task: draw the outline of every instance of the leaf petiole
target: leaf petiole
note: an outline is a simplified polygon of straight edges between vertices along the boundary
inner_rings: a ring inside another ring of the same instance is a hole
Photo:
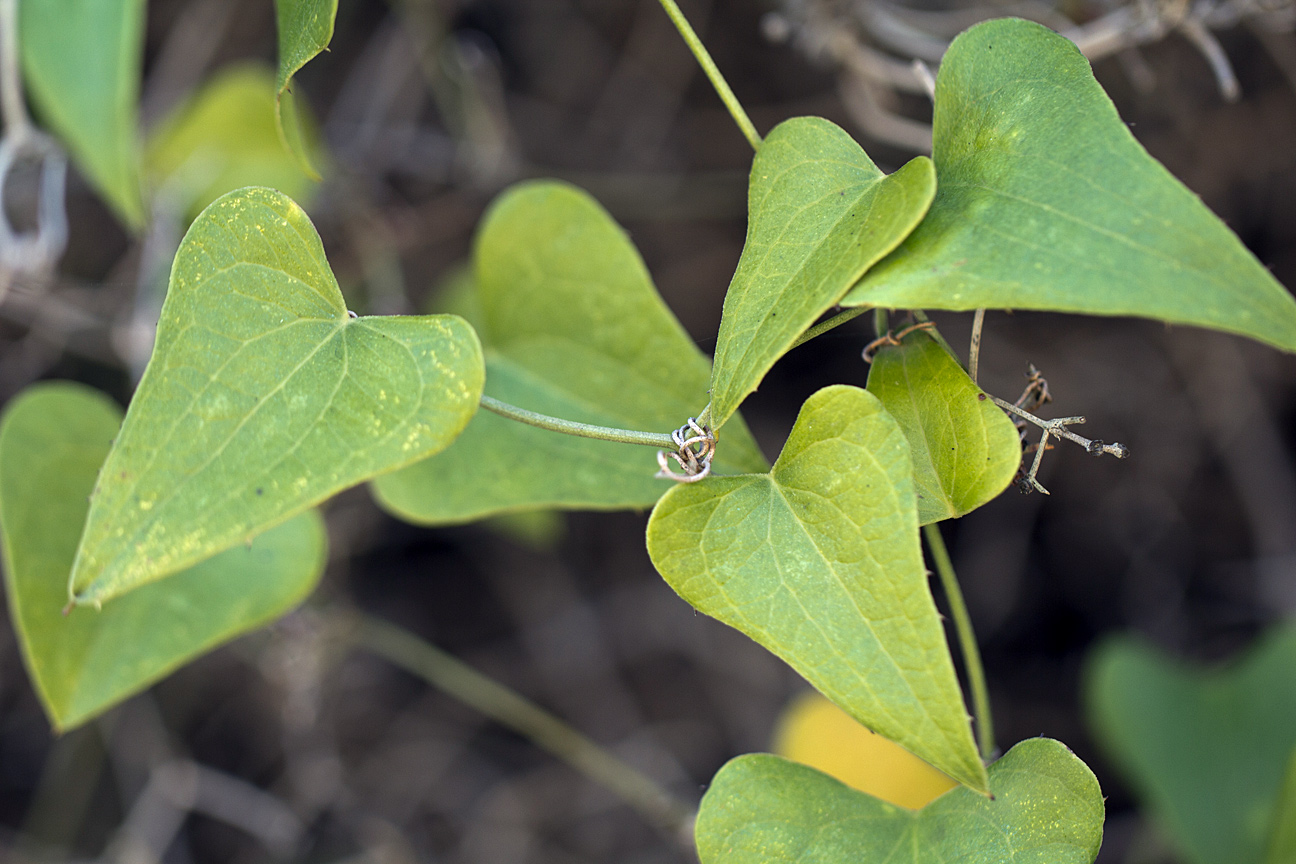
[[[655,433],[606,427],[564,420],[517,407],[483,394],[480,399],[481,407],[510,419],[540,428],[575,436],[675,450],[677,445],[669,433]]]
[[[923,531],[955,623],[972,697],[978,745],[983,760],[988,762],[993,758],[995,750],[993,724],[987,686],[979,650],[969,614],[937,522],[923,526]]]
[[[759,150],[762,139],[737,98],[725,80],[703,44],[674,0],[660,0],[661,5],[681,35],[739,128],[754,150]]]

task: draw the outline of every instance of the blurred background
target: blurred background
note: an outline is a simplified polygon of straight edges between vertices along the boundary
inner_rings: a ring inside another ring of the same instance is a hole
[[[378,658],[345,650],[333,612],[354,606],[408,628],[558,714],[692,805],[727,758],[767,748],[779,711],[807,686],[779,661],[734,631],[695,613],[653,572],[642,543],[647,514],[536,514],[450,529],[419,529],[384,515],[360,487],[326,505],[332,552],[322,586],[302,610],[189,666],[100,720],[56,740],[28,683],[11,629],[0,623],[0,860],[167,861],[689,862],[693,852],[564,763]],[[1047,455],[1040,478],[1052,496],[1009,492],[945,530],[984,653],[1001,749],[1038,734],[1063,740],[1098,774],[1109,808],[1102,862],[1173,861],[1090,736],[1079,700],[1084,656],[1104,634],[1135,631],[1178,656],[1209,662],[1232,656],[1296,605],[1296,359],[1238,338],[1144,321],[989,312],[981,356],[981,385],[1011,401],[1037,365],[1055,396],[1046,416],[1087,415],[1086,435],[1127,444],[1131,460],[1096,460],[1070,445]],[[712,351],[724,292],[743,246],[750,151],[655,0],[341,0],[332,48],[301,70],[294,91],[313,113],[324,182],[289,173],[271,181],[303,202],[318,228],[351,309],[376,315],[424,311],[467,259],[476,222],[495,193],[523,177],[561,177],[590,190],[628,230],[669,304],[704,351]],[[1226,221],[1284,285],[1296,285],[1296,39],[1288,0],[1194,4],[1104,0],[901,6],[861,0],[688,0],[681,4],[762,133],[789,116],[820,114],[846,127],[886,171],[930,147],[930,106],[911,60],[936,65],[947,39],[978,19],[1015,13],[1076,37],[1137,138]],[[69,175],[67,250],[47,267],[7,279],[0,315],[0,399],[39,379],[70,378],[97,386],[125,403],[144,364],[174,248],[217,167],[195,178],[166,161],[177,114],[212,77],[275,63],[275,14],[270,0],[149,0],[141,113],[155,177],[149,228],[131,236],[77,174]],[[768,458],[776,457],[802,400],[827,383],[866,383],[860,348],[874,336],[862,317],[787,356],[743,409]],[[942,333],[965,351],[972,315],[936,314]],[[21,214],[34,185],[16,175],[6,188],[9,212]],[[231,147],[256,141],[231,119]]]

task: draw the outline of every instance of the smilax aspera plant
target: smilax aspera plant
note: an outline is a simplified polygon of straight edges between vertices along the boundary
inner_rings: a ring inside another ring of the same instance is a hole
[[[0,426],[0,517],[9,603],[31,678],[56,729],[76,727],[205,651],[283,614],[312,591],[324,563],[325,534],[315,506],[366,481],[383,508],[412,523],[444,526],[527,509],[651,509],[646,546],[656,568],[681,598],[773,651],[852,718],[950,776],[960,785],[918,811],[878,800],[804,766],[762,753],[737,757],[717,773],[696,813],[695,844],[702,862],[1093,862],[1101,842],[1105,805],[1094,774],[1060,742],[1039,737],[998,751],[976,642],[936,523],[968,514],[1017,482],[1028,490],[1051,439],[1075,441],[1096,455],[1128,456],[1126,448],[1076,435],[1077,418],[1042,420],[1033,413],[1048,395],[1040,378],[1017,403],[986,394],[976,383],[976,336],[966,369],[922,310],[1026,309],[1147,318],[1223,330],[1296,351],[1296,303],[1234,235],[1134,140],[1074,45],[1042,26],[1012,18],[979,24],[954,40],[935,77],[933,152],[885,175],[845,131],[821,117],[789,118],[761,138],[673,1],[661,0],[754,149],[745,247],[725,298],[714,358],[704,356],[664,304],[628,236],[589,194],[563,182],[527,181],[502,193],[483,218],[455,314],[358,317],[350,312],[304,210],[278,190],[247,186],[217,197],[195,217],[175,256],[151,358],[124,416],[107,397],[78,384],[40,383],[11,402]],[[84,112],[70,95],[68,58],[55,47],[69,32],[138,35],[141,2],[104,2],[75,22],[24,1],[19,31],[29,95],[90,180],[129,225],[143,220],[137,171],[112,124],[134,125],[130,63],[108,57],[100,70],[125,113]],[[783,354],[870,309],[878,325],[867,388],[831,385],[807,398],[773,466],[759,451],[738,410]],[[491,682],[474,679],[464,698],[511,723],[668,825],[688,818],[573,732]],[[270,93],[278,134],[307,171],[314,162],[309,132],[291,102],[290,77],[330,42],[337,2],[277,0],[281,68]],[[432,678],[454,661],[381,622],[359,621],[356,639]],[[974,710],[970,719],[924,561],[922,535],[948,600]],[[1282,834],[1277,790],[1261,804],[1261,835]],[[1042,430],[1022,461],[1027,424]],[[129,58],[139,45],[124,37],[112,43]]]

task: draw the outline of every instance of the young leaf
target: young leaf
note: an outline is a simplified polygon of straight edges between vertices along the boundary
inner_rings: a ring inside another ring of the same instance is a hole
[[[937,864],[956,861],[971,864],[1092,864],[1103,839],[1104,803],[1098,783],[1092,772],[1061,743],[1040,737],[1017,744],[988,770],[992,800],[965,788],[955,788],[918,811],[905,809],[854,790],[813,769],[766,754],[748,754],[732,760],[717,773],[701,803],[695,831],[701,864]]]
[[[908,441],[914,466],[920,525],[962,516],[999,495],[1010,483],[1021,461],[1021,442],[1012,421],[978,387],[950,354],[925,332],[916,331],[905,338],[900,346],[885,347],[876,354],[868,376],[868,388],[899,423]]]
[[[976,749],[939,616],[931,596],[918,539],[913,473],[903,432],[874,396],[858,388],[841,385],[822,389],[806,401],[780,457],[769,474],[717,478],[673,488],[657,504],[648,525],[649,557],[668,583],[694,607],[738,629],[778,655],[856,720],[976,790],[986,790],[986,774]]]
[[[1263,861],[1288,763],[1296,743],[1296,627],[1289,626],[1272,633],[1235,664],[1215,671],[1186,667],[1137,640],[1115,639],[1100,647],[1091,659],[1085,692],[1090,723],[1098,739],[1187,859],[1197,864],[1259,864]]]
[[[145,216],[139,181],[137,123],[144,36],[144,0],[63,0],[59,2],[20,2],[19,38],[23,72],[27,88],[44,122],[61,138],[79,168],[127,226],[135,230],[143,225]]]
[[[294,200],[303,201],[315,188],[292,155],[285,151],[275,124],[275,73],[260,64],[250,63],[227,67],[208,81],[190,100],[170,115],[150,138],[146,148],[145,165],[155,185],[174,197],[190,219],[223,193],[245,186],[258,185],[273,187]]]
[[[545,180],[518,185],[497,199],[483,220],[475,249],[476,299],[459,292],[459,308],[476,307],[487,355],[487,393],[508,403],[560,418],[618,428],[669,433],[705,406],[709,363],[660,298],[642,261],[627,235],[591,196],[569,185]],[[481,411],[458,441],[443,453],[374,482],[375,495],[383,506],[405,519],[426,524],[464,522],[494,513],[543,506],[588,509],[650,507],[672,484],[656,478],[654,451],[642,446],[579,438],[539,429]],[[767,464],[740,420],[720,435],[715,471],[765,471]]]
[[[332,38],[337,11],[337,0],[275,0],[278,41],[279,66],[276,84],[275,119],[283,144],[297,159],[302,170],[313,180],[321,179],[311,160],[308,146],[293,95],[289,89],[292,77],[310,60],[326,49]]]
[[[884,175],[846,132],[823,118],[801,117],[782,122],[765,138],[753,162],[749,191],[749,224],[745,247],[725,299],[711,382],[713,425],[718,429],[758,385],[766,373],[819,316],[834,305],[868,268],[897,246],[924,217],[935,193],[935,176],[930,159],[917,157],[891,176]]]
[[[455,316],[350,318],[313,226],[298,205],[274,190],[247,188],[219,198],[194,221],[176,255],[153,354],[98,481],[72,575],[71,588],[78,603],[98,603],[189,566],[289,518],[349,486],[423,458],[447,446],[469,422],[479,402],[484,374],[479,344],[470,326]]]
[[[67,598],[67,580],[88,506],[87,498],[121,420],[121,412],[106,396],[80,385],[60,382],[33,386],[8,405],[0,428],[0,526],[3,530],[5,575],[9,609],[30,675],[52,725],[61,732],[85,722],[208,650],[279,617],[312,591],[324,567],[326,540],[322,521],[313,510],[179,574],[162,584],[147,586],[100,611],[79,608],[60,614]]]
[[[1106,315],[1132,315],[1209,327],[1249,336],[1287,350],[1296,350],[1296,302],[1248,252],[1229,229],[1136,142],[1091,74],[1089,63],[1070,41],[1030,21],[1007,19],[978,24],[955,40],[942,62],[937,83],[933,151],[940,186],[927,218],[893,254],[873,268],[842,301],[843,305],[970,310],[978,307],[1036,309]]]

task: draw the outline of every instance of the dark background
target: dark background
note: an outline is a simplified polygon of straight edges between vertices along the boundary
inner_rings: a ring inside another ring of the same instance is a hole
[[[646,513],[567,514],[558,535],[530,543],[497,524],[428,531],[394,521],[357,488],[327,505],[332,551],[325,582],[304,610],[189,666],[100,721],[55,742],[27,681],[10,628],[0,624],[0,860],[149,859],[130,837],[164,837],[165,861],[687,862],[692,853],[558,760],[379,659],[341,649],[333,612],[353,605],[406,626],[542,704],[692,802],[731,755],[766,748],[778,710],[806,686],[780,662],[735,632],[694,613],[653,571],[643,547]],[[1109,802],[1103,862],[1167,860],[1086,730],[1079,696],[1085,653],[1106,633],[1135,631],[1185,658],[1221,660],[1296,606],[1296,359],[1241,339],[1143,321],[994,312],[987,316],[980,380],[992,393],[1015,399],[1031,362],[1046,374],[1056,400],[1045,415],[1087,414],[1086,434],[1130,446],[1131,460],[1096,459],[1069,445],[1047,456],[1041,476],[1052,497],[1012,491],[945,530],[984,653],[1001,748],[1036,734],[1062,739],[1095,770]],[[742,248],[749,149],[654,0],[442,0],[408,4],[342,0],[332,47],[299,74],[297,90],[315,109],[337,166],[310,208],[352,309],[390,314],[424,308],[439,281],[465,260],[478,216],[498,189],[525,176],[562,176],[591,190],[630,231],[666,300],[705,351],[713,349],[723,294]],[[1226,104],[1200,54],[1175,34],[1141,51],[1157,85],[1142,93],[1114,59],[1095,68],[1140,141],[1217,211],[1285,285],[1296,285],[1296,99],[1282,67],[1296,52],[1290,33],[1273,52],[1242,26],[1217,33],[1240,79],[1243,99]],[[78,378],[127,400],[132,380],[116,350],[150,250],[119,228],[81,180],[70,188],[71,242],[52,284],[39,291],[14,290],[0,308],[0,397],[41,378]],[[913,155],[860,133],[838,97],[838,72],[762,35],[762,17],[773,6],[751,0],[682,3],[761,132],[790,115],[821,114],[852,130],[886,171]],[[270,0],[151,0],[149,10],[143,120],[152,122],[210,71],[234,60],[276,56]],[[859,350],[873,335],[864,317],[788,355],[743,410],[768,456],[776,456],[801,401],[824,384],[866,382]],[[144,792],[154,767],[179,756],[250,783],[275,800],[233,786],[228,797],[244,821],[190,815],[166,844],[172,812]],[[967,343],[971,315],[934,315],[959,350]],[[899,105],[921,117],[925,104],[907,97]]]

